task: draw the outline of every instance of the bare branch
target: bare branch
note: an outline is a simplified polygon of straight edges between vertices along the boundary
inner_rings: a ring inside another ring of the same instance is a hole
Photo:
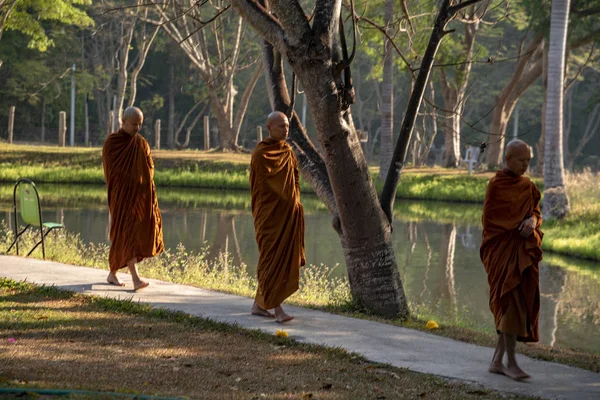
[[[366,22],[381,32],[389,41],[403,61],[408,69],[412,72],[416,71],[411,65],[406,58],[402,53],[394,41],[392,37],[387,33],[386,29],[375,22],[368,18],[363,16],[358,18],[357,21],[364,21]]]

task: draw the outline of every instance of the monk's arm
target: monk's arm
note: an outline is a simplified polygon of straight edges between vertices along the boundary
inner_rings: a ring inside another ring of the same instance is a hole
[[[300,189],[299,172],[297,159],[294,153],[292,153],[292,154],[294,161],[294,175],[296,190],[296,192],[299,196],[300,192]]]
[[[493,201],[494,201],[493,197],[495,192],[493,188],[493,183],[490,181],[488,184],[485,195],[482,216],[482,223],[484,231],[489,225],[490,219],[490,209]]]
[[[534,224],[534,228],[538,228],[541,226],[542,222],[542,217],[540,203],[541,198],[541,194],[539,190],[537,189],[536,185],[532,183],[533,206],[532,216],[536,216],[536,223]]]

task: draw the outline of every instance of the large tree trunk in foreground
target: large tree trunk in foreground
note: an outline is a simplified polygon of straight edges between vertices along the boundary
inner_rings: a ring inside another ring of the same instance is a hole
[[[337,70],[337,50],[334,46],[341,9],[341,0],[319,4],[315,12],[313,28],[309,26],[303,11],[298,3],[286,1],[271,1],[271,9],[278,18],[281,26],[267,13],[255,7],[251,1],[240,0],[231,2],[243,17],[264,37],[273,45],[274,50],[286,56],[305,92],[311,114],[324,152],[323,157],[339,217],[339,229],[353,295],[362,305],[386,316],[407,316],[409,312],[392,246],[390,225],[379,204],[376,191],[344,98],[347,93],[340,87],[341,71]],[[281,40],[285,31],[286,41]]]
[[[570,207],[565,185],[563,148],[563,113],[564,73],[566,41],[570,0],[553,0],[552,4],[548,62],[548,79],[545,150],[544,171],[544,194],[543,213],[545,219],[560,219],[568,214]]]
[[[339,217],[339,232],[346,260],[353,296],[364,306],[386,316],[407,316],[409,312],[391,241],[391,222],[380,204],[352,121],[349,106],[353,101],[353,92],[349,70],[350,59],[344,50],[344,58],[340,60],[335,36],[340,27],[341,0],[316,2],[311,27],[298,1],[274,0],[270,2],[272,14],[251,0],[232,0],[232,5],[276,51],[286,57],[305,93],[320,142],[324,150],[323,157]],[[427,61],[419,73],[418,85],[424,90],[439,42],[443,36],[446,23],[461,7],[449,7],[449,0],[444,0],[435,32],[437,41],[432,52],[428,47]],[[411,97],[416,108],[410,108],[412,122],[407,123],[408,128],[401,132],[401,142],[405,152],[423,95],[422,91]],[[394,196],[404,158],[392,163],[395,174],[395,186],[391,192]],[[478,0],[470,0],[464,4],[472,4]]]

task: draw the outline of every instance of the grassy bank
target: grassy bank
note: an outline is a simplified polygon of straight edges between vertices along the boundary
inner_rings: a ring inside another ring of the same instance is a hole
[[[140,274],[147,277],[245,296],[253,297],[257,285],[256,278],[249,274],[245,266],[232,265],[223,258],[208,260],[206,252],[198,253],[188,252],[182,245],[158,257],[143,262],[140,266]],[[352,300],[347,278],[332,278],[333,267],[321,266],[301,269],[300,289],[288,301],[289,303],[356,317],[373,319],[406,327],[427,331],[426,323],[431,317],[426,311],[413,309],[413,316],[408,320],[398,320],[382,319],[356,307]],[[108,249],[106,245],[85,244],[78,237],[67,232],[59,232],[48,244],[46,251],[47,259],[70,264],[107,269]],[[520,345],[517,349],[522,353],[536,358],[558,362],[600,372],[600,354],[593,354],[580,350],[557,348],[541,345]],[[436,319],[441,327],[433,333],[467,342],[490,347],[495,346],[496,336],[492,331],[478,331],[470,327],[458,325],[456,321],[447,321],[442,317]],[[13,235],[5,227],[0,232],[0,248],[7,248]],[[26,246],[32,246],[34,238],[28,234]],[[33,256],[39,256],[37,250]]]
[[[52,288],[0,279],[0,298],[3,306],[0,310],[0,387],[63,389],[112,392],[133,395],[154,395],[184,398],[287,399],[444,398],[474,399],[483,397],[493,399],[525,397],[503,395],[432,376],[371,362],[342,350],[298,343],[292,339],[245,329],[179,313],[156,309],[137,303],[85,296]],[[86,396],[74,395],[65,398],[80,399],[117,398],[112,396],[92,395]]]
[[[76,148],[70,149],[46,146],[10,146],[0,143],[0,182],[14,182],[20,177],[28,177],[38,183],[89,183],[104,184],[101,155],[101,149]],[[152,152],[155,163],[155,181],[158,187],[174,187],[207,188],[237,190],[249,190],[249,170],[250,154],[215,153],[200,151],[163,151]],[[481,202],[485,193],[485,186],[490,173],[468,176],[464,170],[448,172],[444,169],[426,169],[412,170],[408,169],[399,188],[398,197],[431,200],[444,200],[466,202]],[[312,188],[303,180],[301,186],[304,193],[314,193]],[[376,180],[376,186],[380,189],[382,184]],[[372,168],[372,172],[375,177],[378,170]]]
[[[232,207],[249,207],[249,199],[247,195],[249,189],[248,174],[249,155],[190,151],[159,151],[154,154],[156,169],[156,184],[165,194],[160,196],[160,201],[169,201],[169,196],[173,199],[179,195],[169,195],[167,188],[202,188],[242,190],[247,194],[245,200],[227,195]],[[0,145],[0,182],[14,182],[17,178],[26,176],[39,183],[45,182],[64,183],[89,183],[104,184],[100,149],[23,146]],[[567,175],[567,186],[571,201],[572,212],[565,220],[557,222],[545,222],[544,250],[589,259],[600,260],[600,175],[588,172],[574,175]],[[487,183],[492,174],[487,173],[468,176],[464,170],[452,170],[438,168],[408,169],[403,175],[396,197],[403,199],[418,199],[478,203],[483,201]],[[480,220],[477,209],[455,211],[453,206],[438,205],[434,208],[417,205],[408,208],[407,215],[411,218],[448,220],[475,223]],[[198,204],[192,191],[187,193],[187,206]],[[307,209],[325,209],[316,199]],[[302,180],[301,185],[304,193],[313,193],[312,189]],[[538,177],[533,179],[541,190],[542,183]],[[94,195],[97,200],[103,195],[98,191]],[[377,188],[381,189],[381,182],[375,180]],[[306,201],[311,202],[310,197],[306,196]]]

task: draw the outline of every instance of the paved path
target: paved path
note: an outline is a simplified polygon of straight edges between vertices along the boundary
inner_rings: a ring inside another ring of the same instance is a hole
[[[343,348],[349,351],[359,353],[373,361],[477,384],[489,389],[526,395],[562,399],[600,399],[600,374],[554,363],[540,361],[518,355],[520,365],[534,377],[527,382],[515,382],[503,376],[488,373],[487,369],[492,353],[491,349],[461,342],[427,333],[381,323],[351,318],[287,305],[286,309],[297,318],[284,326],[291,337],[299,341]],[[134,300],[165,308],[229,323],[236,323],[245,328],[262,330],[273,333],[282,326],[271,320],[249,315],[252,299],[154,280],[150,280],[152,286],[137,293],[133,292],[129,275],[122,274],[122,278],[128,285],[123,289],[105,283],[107,271],[19,257],[0,256],[0,275],[15,280],[55,286],[72,291],[100,296]]]

